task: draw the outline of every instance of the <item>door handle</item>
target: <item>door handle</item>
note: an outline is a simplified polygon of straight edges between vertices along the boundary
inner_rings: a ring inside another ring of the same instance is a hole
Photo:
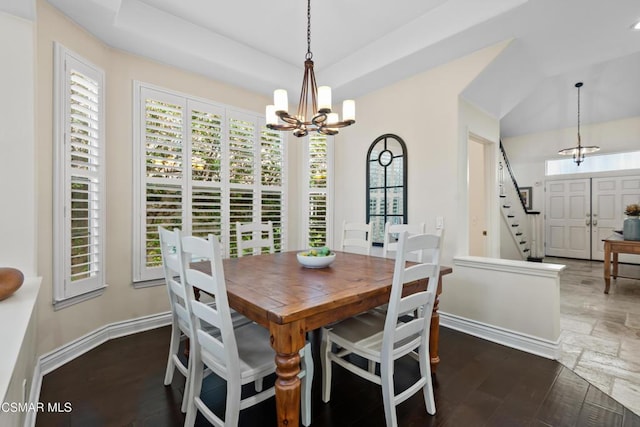
[[[585,213],[585,225],[588,226],[591,224],[591,216],[588,212],[586,215]]]
[[[597,226],[598,222],[597,218],[597,214],[593,214],[593,221],[592,221],[594,226]]]

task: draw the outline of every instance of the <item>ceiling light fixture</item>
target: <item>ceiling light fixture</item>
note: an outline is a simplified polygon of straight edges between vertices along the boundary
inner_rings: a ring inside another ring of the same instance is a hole
[[[640,20],[639,20],[635,22],[631,27],[632,30],[640,30]]]
[[[310,48],[311,40],[310,22],[311,18],[310,0],[308,0],[307,17],[307,52],[305,56],[303,81],[296,115],[289,115],[288,110],[288,98],[286,90],[278,89],[274,91],[274,105],[266,105],[266,117],[267,127],[274,130],[293,131],[294,136],[301,137],[307,135],[309,131],[315,131],[321,134],[334,135],[338,133],[338,128],[346,127],[355,123],[355,101],[346,99],[343,103],[343,120],[339,121],[338,114],[333,112],[331,106],[331,88],[327,86],[317,87],[313,68],[314,64],[312,59],[313,55]],[[312,117],[308,116],[308,97],[311,96],[311,111]],[[279,119],[285,123],[280,123]]]
[[[579,166],[584,160],[585,154],[589,154],[600,150],[600,146],[584,146],[581,144],[580,125],[580,89],[583,85],[582,81],[574,84],[578,91],[577,100],[577,146],[575,147],[563,149],[558,152],[558,154],[563,155],[572,156],[575,163]]]

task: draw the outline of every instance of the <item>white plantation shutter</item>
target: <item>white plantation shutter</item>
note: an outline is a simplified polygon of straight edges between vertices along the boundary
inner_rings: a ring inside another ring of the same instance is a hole
[[[260,151],[261,161],[261,180],[263,186],[278,188],[283,187],[284,177],[284,142],[281,132],[273,131],[265,127],[262,129],[260,141],[261,147]]]
[[[229,239],[229,246],[230,250],[229,254],[232,256],[237,256],[237,247],[235,238],[236,234],[236,222],[245,223],[254,222],[255,205],[254,200],[254,190],[249,190],[231,189],[229,193],[229,216],[228,214],[230,228]]]
[[[330,146],[330,137],[315,134],[308,137],[307,150],[307,173],[306,180],[307,184],[306,199],[306,237],[305,247],[313,247],[332,246],[330,227],[331,213],[330,206],[330,188],[329,181],[332,157],[332,152]]]
[[[142,257],[139,263],[141,277],[154,278],[161,270],[162,262],[159,238],[158,225],[169,229],[182,228],[185,221],[185,213],[183,207],[185,196],[184,191],[187,175],[184,163],[185,158],[184,135],[186,128],[184,114],[186,108],[183,100],[169,94],[143,91],[141,117],[143,122],[142,133],[142,157],[144,165],[144,173],[142,177],[142,213],[145,220],[138,233],[142,247],[138,254]]]
[[[235,238],[236,232],[236,222],[245,223],[259,221],[259,215],[255,201],[257,189],[254,184],[258,182],[255,177],[261,172],[256,166],[257,150],[259,146],[257,135],[257,117],[230,110],[228,141],[229,189],[228,215],[229,221],[229,253],[232,257],[237,256],[237,247]]]
[[[105,288],[104,269],[104,72],[56,43],[55,48],[55,140],[56,148],[55,152],[54,231],[54,243],[56,247],[54,262],[54,304],[58,308],[86,299],[81,297]]]
[[[255,154],[257,143],[256,132],[257,126],[255,118],[246,117],[242,118],[237,118],[233,117],[229,119],[229,141],[228,145],[229,159],[229,180],[230,184],[245,184],[250,185],[255,182]]]
[[[284,166],[285,162],[284,139],[281,132],[270,130],[264,126],[261,128],[260,141],[260,148],[261,182],[262,188],[260,206],[262,222],[272,221],[274,236],[274,245],[276,252],[280,251],[283,246],[286,239],[286,230],[284,226],[284,213],[286,210],[284,192],[284,185],[286,178]]]
[[[211,187],[204,187],[194,186],[192,189],[191,200],[192,198],[192,234],[201,237],[205,237],[209,234],[213,234],[219,236],[222,234],[222,226],[221,222],[222,210],[222,193],[219,188]]]
[[[286,201],[283,189],[285,157],[283,138],[280,133],[267,130],[261,117],[255,114],[241,111],[203,100],[136,83],[134,89],[135,102],[138,107],[134,122],[137,126],[134,157],[138,178],[134,192],[135,201],[134,283],[162,278],[161,263],[157,227],[180,228],[186,233],[204,237],[211,233],[219,237],[227,255],[236,257],[235,222],[273,221],[277,250],[282,250],[284,244],[282,238],[286,223],[283,207]]]
[[[195,101],[188,101],[190,126],[190,143],[189,147],[191,155],[190,195],[190,213],[191,221],[189,227],[192,234],[201,237],[205,237],[209,234],[220,236],[222,232],[222,170],[224,127],[225,114],[224,109]]]

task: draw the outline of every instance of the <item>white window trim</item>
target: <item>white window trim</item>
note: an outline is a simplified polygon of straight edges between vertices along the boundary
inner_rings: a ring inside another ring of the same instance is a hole
[[[580,174],[608,173],[624,171],[637,170],[640,168],[640,151],[632,151],[628,152],[596,154],[591,154],[586,157],[584,162],[579,167],[572,158],[568,158],[550,159],[545,161],[545,175],[548,177],[562,176]]]
[[[53,241],[54,248],[53,263],[53,303],[55,310],[63,308],[101,295],[106,287],[105,278],[105,218],[106,214],[105,199],[105,92],[105,75],[103,70],[56,42],[54,46],[54,78],[53,121],[54,166]],[[98,238],[97,248],[98,252],[94,262],[98,267],[92,279],[73,283],[72,288],[70,278],[70,266],[67,262],[70,258],[70,225],[66,216],[71,206],[69,187],[70,174],[68,168],[68,147],[70,143],[67,138],[69,102],[66,95],[69,91],[67,73],[71,63],[86,75],[97,81],[99,86],[98,119],[99,127],[97,131],[99,168],[96,174],[98,199],[96,203],[98,216],[97,228]]]
[[[210,100],[171,90],[139,81],[134,81],[133,94],[133,167],[134,171],[133,186],[134,226],[133,235],[133,283],[135,288],[140,288],[164,284],[161,268],[149,268],[145,266],[146,251],[141,228],[144,214],[144,202],[146,193],[143,185],[145,172],[142,163],[146,155],[143,132],[141,103],[144,102],[143,90],[159,91],[170,97],[176,97],[185,101],[185,112],[187,103],[201,103],[225,111],[222,116],[224,121],[221,152],[223,161],[221,165],[220,185],[221,193],[221,240],[224,254],[229,254],[229,246],[232,240],[230,234],[230,213],[229,198],[230,190],[245,189],[254,191],[254,203],[260,204],[262,200],[262,193],[279,189],[282,193],[281,217],[282,223],[281,251],[287,251],[287,238],[286,233],[288,221],[287,209],[288,205],[287,188],[288,170],[288,153],[286,135],[283,133],[283,165],[282,184],[277,187],[262,185],[260,173],[260,151],[261,131],[265,124],[264,116],[251,111],[215,102]],[[229,154],[228,140],[230,117],[240,119],[244,117],[249,118],[256,124],[255,137],[258,143],[254,157],[254,173],[255,185],[229,184],[230,171],[228,162]],[[182,186],[183,192],[191,187],[191,181],[185,179]],[[190,205],[183,213],[183,224],[188,224],[187,218]],[[253,221],[260,221],[260,212],[254,210]],[[190,139],[185,148],[191,153]],[[184,232],[190,232],[187,225]]]

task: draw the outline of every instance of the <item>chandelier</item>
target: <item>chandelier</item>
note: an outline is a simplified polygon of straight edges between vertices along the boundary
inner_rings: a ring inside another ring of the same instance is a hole
[[[338,128],[349,126],[355,123],[355,101],[346,99],[343,103],[343,120],[340,121],[337,113],[332,112],[331,101],[331,88],[327,86],[317,87],[313,68],[314,64],[312,59],[310,22],[311,18],[310,0],[308,0],[307,17],[307,51],[304,64],[304,74],[297,112],[291,116],[288,111],[288,100],[287,91],[283,89],[274,90],[274,105],[266,105],[266,122],[269,129],[284,131],[293,131],[294,136],[301,137],[306,136],[311,130],[326,135],[334,135],[338,133]],[[311,111],[309,111],[309,95],[311,99]],[[308,116],[309,112],[314,116]]]
[[[578,91],[577,98],[577,146],[575,147],[563,149],[558,152],[558,154],[563,155],[572,156],[575,163],[579,166],[584,160],[585,154],[589,154],[600,150],[600,146],[584,146],[581,144],[580,125],[580,89],[583,85],[582,81],[574,84]]]

